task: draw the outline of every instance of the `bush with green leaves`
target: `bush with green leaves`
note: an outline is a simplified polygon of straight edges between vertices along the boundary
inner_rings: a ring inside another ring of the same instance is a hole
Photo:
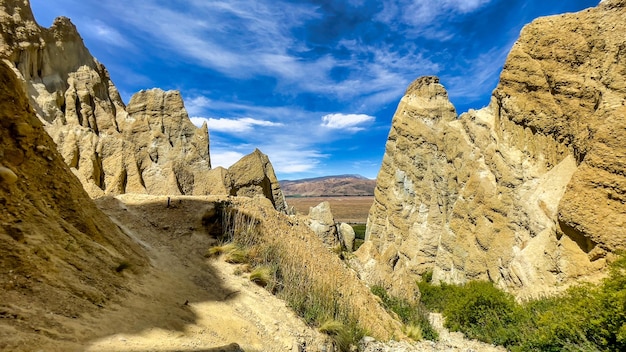
[[[489,343],[507,346],[520,344],[519,322],[525,321],[526,317],[522,307],[516,303],[513,296],[498,289],[490,282],[482,281],[473,281],[464,286],[462,291],[457,292],[455,299],[448,303],[443,311],[446,318],[447,327],[453,330],[462,332],[470,338],[476,338]]]
[[[554,297],[530,301],[522,304],[517,303],[511,295],[501,291],[488,282],[475,281],[462,286],[442,284],[436,285],[423,281],[418,283],[422,295],[421,301],[429,310],[443,313],[446,319],[446,326],[451,330],[463,332],[466,336],[487,342],[505,346],[512,351],[626,351],[626,256],[622,256],[611,265],[609,276],[598,285],[586,284],[577,285]]]

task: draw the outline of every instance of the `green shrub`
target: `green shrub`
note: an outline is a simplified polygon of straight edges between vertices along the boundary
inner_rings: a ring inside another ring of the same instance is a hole
[[[352,227],[355,233],[355,238],[358,239],[363,240],[365,239],[366,225],[364,224],[351,224]]]
[[[446,318],[446,326],[452,330],[463,332],[468,338],[475,338],[490,343],[507,346],[515,345],[521,343],[521,336],[518,325],[526,319],[523,310],[515,301],[513,296],[495,288],[491,282],[481,281],[473,281],[464,286],[463,295],[456,295],[456,299],[448,303],[443,311]]]
[[[429,270],[422,274],[422,281],[424,281],[426,283],[431,283],[432,281],[433,275],[433,271],[431,270]]]
[[[446,326],[452,330],[463,332],[466,336],[486,342],[505,346],[512,351],[626,351],[626,256],[621,256],[611,267],[609,276],[599,285],[583,284],[575,286],[563,293],[554,297],[530,301],[522,304],[516,303],[512,296],[499,290],[487,282],[471,282],[463,286],[449,285],[443,284],[438,286],[422,281],[418,283],[422,295],[421,301],[429,310],[441,312],[446,318]]]
[[[421,302],[428,310],[443,313],[445,307],[461,297],[463,294],[463,287],[459,286],[442,283],[439,285],[434,285],[424,281],[419,281],[418,285],[421,295]]]
[[[564,350],[617,351],[626,351],[626,257],[622,256],[611,265],[610,275],[597,286],[586,284],[575,286],[559,296],[542,300],[530,302],[523,306],[532,313],[532,322],[533,332],[519,350],[527,350],[538,349],[551,351]]]
[[[380,297],[386,309],[395,313],[405,325],[405,333],[411,338],[418,340],[422,338],[422,337],[428,340],[437,341],[438,339],[438,335],[428,320],[428,311],[423,305],[419,304],[417,305],[411,304],[406,300],[399,298],[390,296],[383,286],[377,285],[373,285],[371,288],[372,293]]]

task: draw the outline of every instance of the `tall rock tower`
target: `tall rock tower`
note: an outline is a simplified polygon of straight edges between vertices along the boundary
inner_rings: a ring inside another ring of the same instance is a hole
[[[24,90],[46,130],[53,138],[66,162],[79,178],[91,197],[129,192],[155,194],[210,194],[210,186],[193,181],[210,169],[208,126],[196,127],[190,122],[179,92],[164,92],[157,89],[140,92],[132,98],[128,107],[124,104],[105,67],[92,57],[74,26],[68,18],[58,17],[49,29],[42,28],[35,21],[28,0],[0,0],[0,55],[22,80]]]
[[[421,274],[433,270],[433,280],[460,283],[475,279],[488,279],[521,296],[531,296],[561,289],[578,279],[599,276],[616,251],[626,249],[626,24],[626,0],[606,0],[595,8],[572,14],[542,18],[525,27],[509,55],[489,106],[479,111],[471,110],[457,118],[441,84],[433,77],[420,78],[410,86],[395,112],[375,193],[376,198],[369,215],[365,245],[358,252],[364,277],[374,282],[383,282],[398,294],[415,295],[414,282]]]

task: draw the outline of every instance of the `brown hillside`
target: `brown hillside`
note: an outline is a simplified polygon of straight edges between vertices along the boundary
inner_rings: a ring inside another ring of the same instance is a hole
[[[328,196],[373,196],[377,180],[373,180],[358,176],[350,175],[341,175],[339,176],[332,176],[298,180],[287,180],[279,182],[285,196],[319,197]]]

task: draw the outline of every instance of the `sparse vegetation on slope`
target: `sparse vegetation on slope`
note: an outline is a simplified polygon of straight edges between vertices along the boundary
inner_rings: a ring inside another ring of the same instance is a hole
[[[502,292],[488,282],[471,282],[463,286],[441,284],[436,286],[424,281],[418,283],[422,296],[422,303],[429,309],[443,313],[446,318],[446,326],[452,330],[463,332],[466,336],[486,342],[505,346],[512,351],[626,351],[626,255],[622,257],[612,264],[610,275],[599,285],[584,284],[572,287],[564,293],[554,297],[530,301],[521,304],[516,303],[512,295]]]
[[[253,218],[233,208],[224,215],[224,227],[227,238],[241,247],[238,251],[243,252],[247,250],[248,256],[244,259],[254,267],[251,274],[251,280],[261,284],[284,300],[310,325],[318,327],[334,339],[337,346],[342,350],[348,351],[351,345],[355,345],[364,333],[363,329],[359,326],[357,318],[350,306],[343,301],[337,288],[339,283],[333,273],[329,271],[323,279],[313,266],[302,265],[299,260],[308,254],[299,252],[307,249],[295,247],[287,248],[287,243],[269,240],[263,236],[259,223]],[[243,256],[241,260],[236,263],[244,263]]]
[[[398,325],[389,325],[392,321],[376,302],[364,286],[359,283],[355,275],[315,237],[313,233],[304,233],[309,227],[292,224],[292,228],[270,228],[267,219],[282,214],[268,213],[258,217],[233,206],[226,205],[222,215],[223,241],[234,245],[246,254],[245,263],[250,266],[250,279],[287,302],[290,307],[310,325],[318,328],[329,335],[340,350],[346,351],[356,344],[366,332],[382,339],[390,338],[394,332],[398,337],[402,334]],[[386,325],[383,331],[379,328]]]

